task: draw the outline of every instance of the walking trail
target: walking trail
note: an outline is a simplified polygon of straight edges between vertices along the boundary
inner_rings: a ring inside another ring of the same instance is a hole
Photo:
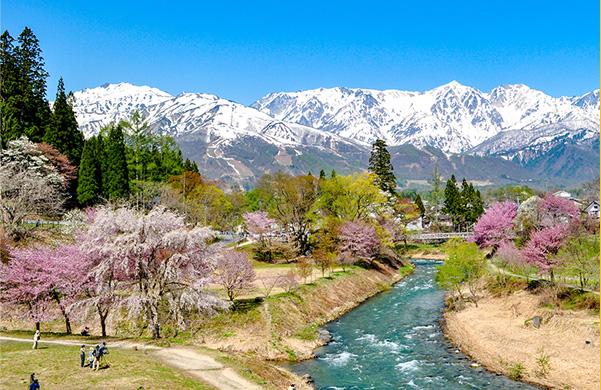
[[[175,367],[220,390],[263,390],[262,387],[249,381],[242,377],[231,368],[225,367],[213,358],[209,356],[190,349],[180,348],[164,348],[153,346],[141,346],[168,364]],[[39,342],[41,343],[79,346],[86,343],[86,341],[62,341],[44,340]],[[123,341],[116,341],[109,344],[109,348],[133,348],[135,344]],[[4,337],[0,337],[0,340],[26,342],[31,343],[32,341],[28,339]]]

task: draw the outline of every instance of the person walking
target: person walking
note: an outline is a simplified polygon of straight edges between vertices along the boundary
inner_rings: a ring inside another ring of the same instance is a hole
[[[94,347],[92,345],[89,349],[88,360],[87,358],[89,368],[92,369],[93,367],[94,356],[93,355],[94,351]]]
[[[41,331],[37,330],[36,331],[34,334],[33,340],[33,344],[32,349],[37,349],[38,347],[38,342],[40,338],[40,332]]]
[[[82,369],[84,366],[84,365],[86,358],[86,349],[85,345],[81,345],[80,351],[81,367]]]

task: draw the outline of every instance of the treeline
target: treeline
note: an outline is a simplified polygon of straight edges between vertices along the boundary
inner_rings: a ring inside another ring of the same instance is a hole
[[[0,138],[0,174],[4,185],[0,187],[0,205],[2,220],[9,235],[17,239],[22,237],[26,230],[23,225],[25,217],[57,217],[66,209],[89,206],[100,203],[134,198],[138,207],[159,196],[160,183],[166,183],[173,175],[181,175],[185,170],[198,173],[196,164],[183,159],[179,148],[170,136],[153,134],[140,114],[136,113],[126,121],[106,126],[99,134],[86,140],[79,128],[73,108],[73,93],[66,93],[62,77],[58,83],[56,97],[52,105],[46,98],[48,76],[39,42],[32,30],[26,27],[15,40],[7,30],[0,36],[0,107],[1,115]]]

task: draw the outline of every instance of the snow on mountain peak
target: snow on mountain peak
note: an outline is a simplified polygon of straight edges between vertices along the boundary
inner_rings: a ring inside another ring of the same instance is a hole
[[[474,88],[453,81],[425,92],[412,92],[393,90],[380,91],[376,90],[339,88],[310,90],[291,93],[272,93],[257,101],[252,106],[276,119],[297,123],[328,131],[369,145],[379,138],[383,139],[390,145],[411,144],[423,146],[428,145],[453,153],[466,151],[501,132],[516,129],[531,129],[543,125],[571,122],[570,128],[575,121],[599,123],[599,112],[592,109],[599,106],[599,97],[593,93],[572,100],[565,98],[556,99],[522,84],[501,86],[486,94]]]

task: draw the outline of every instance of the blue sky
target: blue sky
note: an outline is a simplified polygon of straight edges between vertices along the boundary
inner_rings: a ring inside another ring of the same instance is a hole
[[[454,80],[487,92],[498,85],[522,83],[556,97],[581,95],[599,87],[599,1],[460,1],[259,1],[93,1],[4,0],[1,4],[1,28],[16,37],[26,25],[32,29],[40,41],[50,78],[48,88],[50,100],[54,99],[58,77],[63,76],[67,90],[78,90],[103,84],[123,82],[153,86],[173,94],[184,92],[210,93],[248,105],[270,92],[291,91],[337,86],[378,89],[427,90]]]

